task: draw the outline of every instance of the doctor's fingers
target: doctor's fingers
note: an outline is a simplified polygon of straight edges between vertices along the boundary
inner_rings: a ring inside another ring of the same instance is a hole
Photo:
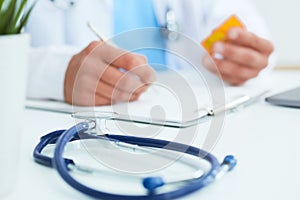
[[[150,84],[156,81],[156,75],[155,71],[151,68],[151,66],[147,64],[147,60],[145,56],[140,55],[131,53],[127,53],[120,57],[111,64],[114,65],[116,67],[125,69],[126,71],[139,77],[142,82],[145,83]]]
[[[113,65],[117,68],[121,68],[125,70],[135,74],[145,83],[151,83],[155,81],[156,79],[155,71],[147,64],[147,59],[143,56],[138,54],[132,53],[129,52],[119,48],[117,48],[106,43],[101,43],[101,44],[97,46],[93,52],[97,57],[101,56],[107,64]]]
[[[145,91],[146,91],[149,86],[143,82],[141,80],[138,76],[133,73],[129,72],[122,73],[119,69],[114,67],[107,64],[100,59],[97,58],[93,55],[87,57],[82,63],[79,68],[73,75],[76,81],[82,84],[90,84],[92,88],[95,88],[95,83],[102,81],[125,92],[129,93],[133,93],[140,94]]]
[[[95,61],[92,57],[88,57],[84,62],[77,73],[77,77],[81,78],[79,77],[89,76],[95,80],[104,82],[122,90],[129,93],[135,93],[139,94],[145,91],[146,91],[149,86],[150,85],[143,82],[142,82],[140,78],[134,73],[125,71],[126,72],[121,72],[119,68],[114,67],[100,61]]]
[[[72,76],[72,80],[66,81],[66,78],[65,80],[64,97],[66,102],[73,105],[84,106],[106,105],[107,105],[111,104],[111,100],[107,98],[100,96],[94,95],[96,94],[97,80],[93,81],[93,78],[92,78],[86,74],[82,74],[84,75],[73,77]]]
[[[74,87],[72,94],[65,96],[65,101],[70,104],[72,105],[83,106],[92,106],[109,105],[111,104],[111,100],[108,98],[104,97],[100,95],[96,95],[95,92],[92,92],[84,86],[76,86],[78,87]]]
[[[100,78],[100,80],[121,90],[125,92],[130,93],[140,94],[146,91],[149,86],[149,85],[142,82],[139,77],[132,73],[128,72],[122,72],[118,69],[114,67],[110,66],[105,69]]]
[[[222,60],[216,59],[210,59],[212,58],[208,55],[203,58],[203,65],[210,71],[216,74],[220,74],[223,80],[233,85],[240,85],[244,83],[248,80],[255,77],[259,75],[260,69],[250,68],[247,66],[236,63],[229,60],[223,59]]]
[[[225,59],[230,60],[233,62],[239,63],[241,65],[245,65],[252,68],[262,69],[266,67],[267,67],[268,63],[269,56],[265,54],[260,53],[260,52],[250,48],[244,46],[240,46],[235,44],[230,43],[218,42],[213,47],[214,54],[215,53],[217,53],[222,55]]]
[[[272,43],[270,41],[260,37],[259,36],[244,29],[238,28],[233,28],[228,31],[227,36],[230,40],[233,43],[238,45],[245,46],[252,48],[262,53],[262,54],[269,55],[274,51],[274,47]]]
[[[105,98],[110,100],[112,104],[116,102],[129,102],[134,101],[138,99],[140,95],[138,94],[125,92],[108,84],[104,82],[100,81],[97,86],[96,93],[99,96],[105,97]]]
[[[70,95],[66,98],[66,102],[67,102],[74,105],[85,106],[92,106],[109,105],[119,101],[133,101],[138,99],[139,95],[127,93],[117,89],[112,86],[107,84],[103,82],[99,82],[99,81],[88,76],[85,76],[85,78],[83,77],[76,81],[72,90],[72,94]]]

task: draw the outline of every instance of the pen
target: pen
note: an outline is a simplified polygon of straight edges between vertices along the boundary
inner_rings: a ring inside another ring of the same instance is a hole
[[[266,91],[264,91],[254,96],[251,96],[245,95],[239,98],[228,103],[226,103],[224,107],[221,107],[214,110],[216,111],[212,111],[211,115],[215,115],[221,112],[228,111],[234,111],[234,110],[246,107],[256,102],[268,92]]]
[[[98,37],[100,41],[107,41],[107,39],[97,31],[94,25],[89,21],[87,24],[87,25],[92,32]]]
[[[248,95],[245,95],[241,96],[241,97],[229,102],[226,102],[225,105],[214,109],[215,110],[211,110],[211,115],[215,115],[223,112],[229,111],[235,109],[249,101],[251,99]]]
[[[229,111],[233,111],[243,107],[249,106],[257,101],[267,93],[267,91],[263,91],[255,96],[252,96],[244,95],[240,97],[229,102],[226,102],[225,105],[215,108],[214,110],[210,108],[205,108],[197,109],[196,112],[205,111],[209,114],[207,115],[213,116],[223,112]]]

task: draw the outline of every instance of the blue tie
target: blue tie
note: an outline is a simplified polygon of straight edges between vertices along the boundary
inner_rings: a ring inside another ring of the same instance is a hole
[[[156,19],[153,5],[152,0],[114,0],[114,34],[119,36],[114,37],[114,42],[120,47],[146,56],[149,62],[154,69],[159,70],[165,70],[166,59],[165,58],[165,46],[166,46],[164,38],[161,35],[158,23]],[[127,33],[119,34],[123,32]]]

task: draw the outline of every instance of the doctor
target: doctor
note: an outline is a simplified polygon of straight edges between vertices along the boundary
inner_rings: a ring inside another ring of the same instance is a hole
[[[273,47],[268,33],[261,18],[251,3],[246,0],[237,1],[233,0],[140,0],[40,0],[33,11],[26,29],[31,35],[33,49],[31,55],[30,67],[27,96],[31,98],[63,100],[71,104],[87,106],[96,105],[107,105],[119,101],[136,101],[142,93],[146,91],[150,83],[155,81],[155,72],[147,63],[157,63],[169,65],[172,61],[170,56],[163,52],[144,52],[144,56],[139,54],[129,52],[98,40],[87,27],[87,22],[91,21],[104,36],[112,37],[123,32],[139,28],[150,27],[166,27],[169,23],[173,23],[176,30],[198,42],[198,43],[231,14],[236,14],[246,26],[247,30],[232,28],[228,33],[231,42],[216,43],[213,48],[215,53],[221,54],[223,59],[213,59],[213,64],[207,55],[202,55],[202,64],[209,70],[216,74],[214,67],[215,63],[223,79],[230,84],[240,85],[271,68],[275,64],[271,58]],[[161,34],[157,34],[149,39],[159,44],[163,48],[168,46],[168,42],[175,42],[165,39]],[[173,17],[167,18],[168,11],[172,11]]]

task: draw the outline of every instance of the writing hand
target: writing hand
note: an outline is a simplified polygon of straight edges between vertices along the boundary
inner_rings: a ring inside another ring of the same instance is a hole
[[[95,42],[91,43],[79,53],[73,56],[69,63],[65,76],[64,87],[64,93],[65,101],[71,104],[84,106],[107,105],[120,101],[136,101],[142,93],[146,91],[150,84],[156,79],[154,70],[148,65],[145,57],[137,54],[134,54],[112,46],[104,42]]]

